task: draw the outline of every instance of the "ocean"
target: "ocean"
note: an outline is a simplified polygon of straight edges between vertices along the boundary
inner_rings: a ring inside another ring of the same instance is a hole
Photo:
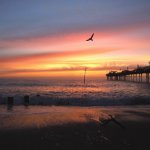
[[[107,81],[106,78],[86,78],[86,84],[83,83],[83,78],[10,78],[1,79],[0,80],[0,104],[7,104],[7,97],[14,97],[14,105],[20,105],[24,104],[24,96],[27,95],[29,96],[29,105],[57,105],[86,106],[110,106],[131,105],[143,105],[150,104],[150,84],[142,83],[138,83],[118,81]]]

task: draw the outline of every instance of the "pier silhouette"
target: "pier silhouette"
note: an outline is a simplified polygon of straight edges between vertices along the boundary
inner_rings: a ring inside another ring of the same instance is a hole
[[[142,66],[144,67],[137,66],[137,68],[132,70],[128,70],[128,67],[126,70],[118,71],[110,71],[110,72],[106,74],[107,80],[122,81],[129,81],[145,83],[150,83],[150,65],[148,66]]]

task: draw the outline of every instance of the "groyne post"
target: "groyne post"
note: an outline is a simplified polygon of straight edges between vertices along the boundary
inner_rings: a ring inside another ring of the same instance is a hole
[[[8,97],[7,100],[7,105],[13,105],[14,103],[14,97]]]
[[[29,105],[29,95],[25,95],[24,98],[24,105]]]

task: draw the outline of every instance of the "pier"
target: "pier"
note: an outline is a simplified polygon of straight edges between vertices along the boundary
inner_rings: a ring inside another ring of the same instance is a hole
[[[107,80],[122,81],[130,81],[135,82],[146,83],[150,83],[150,66],[139,67],[139,65],[136,69],[130,70],[126,69],[128,70],[116,71],[110,71],[110,72],[106,74]]]

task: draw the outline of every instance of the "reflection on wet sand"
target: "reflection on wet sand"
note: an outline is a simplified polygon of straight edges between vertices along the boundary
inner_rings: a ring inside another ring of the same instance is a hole
[[[84,114],[90,114],[95,117],[98,117],[100,114],[100,112],[96,109],[81,108],[75,107],[44,107],[33,106],[29,107],[16,106],[15,105],[13,110],[12,107],[7,107],[7,112],[3,111],[0,116],[1,120],[0,128],[8,129],[13,128],[23,128],[36,127],[38,128],[47,126],[52,125],[59,125],[67,123],[76,122],[85,122],[87,121],[85,117],[84,118]],[[11,109],[11,113],[10,111]]]
[[[7,111],[9,112],[13,111],[13,105],[7,105]]]
[[[83,123],[93,121],[95,120],[98,121],[110,118],[110,115],[116,116],[116,118],[120,121],[130,120],[131,121],[141,120],[145,120],[149,118],[150,116],[150,108],[145,106],[137,107],[90,107],[68,107],[48,106],[27,106],[29,107],[21,106],[15,106],[13,107],[7,106],[7,110],[5,106],[0,106],[0,118],[1,122],[0,125],[0,129],[12,129],[29,128],[33,127],[40,128],[48,126],[60,125],[64,124],[73,123]],[[90,116],[91,120],[89,120],[87,116]]]

